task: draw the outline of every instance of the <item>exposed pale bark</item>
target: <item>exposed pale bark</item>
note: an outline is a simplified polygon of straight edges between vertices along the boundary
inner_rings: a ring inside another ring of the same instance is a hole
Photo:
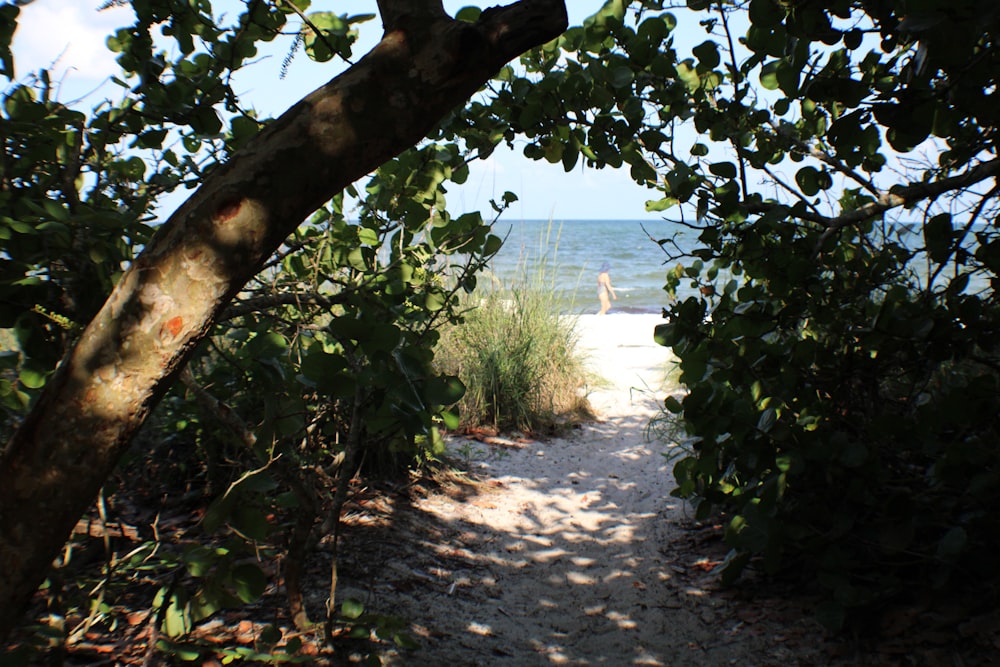
[[[173,214],[129,270],[52,379],[39,402],[0,456],[0,639],[12,629],[74,525],[92,501],[133,436],[227,304],[300,222],[345,186],[420,140],[447,112],[463,102],[507,62],[524,51],[557,36],[568,23],[563,0],[527,0],[485,12],[477,24],[454,22],[439,10],[440,2],[379,1],[388,18],[382,41],[357,64],[293,106],[232,159],[212,172],[197,192]]]

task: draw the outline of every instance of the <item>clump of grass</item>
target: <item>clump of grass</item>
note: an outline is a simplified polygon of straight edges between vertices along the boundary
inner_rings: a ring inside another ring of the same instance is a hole
[[[458,406],[462,424],[466,427],[492,427],[499,431],[549,432],[591,417],[590,407],[582,391],[588,379],[584,361],[577,346],[576,318],[559,313],[559,292],[546,282],[544,263],[529,277],[523,271],[507,285],[496,284],[467,298],[464,321],[443,331],[436,356],[440,370],[458,376],[466,386],[466,394]]]

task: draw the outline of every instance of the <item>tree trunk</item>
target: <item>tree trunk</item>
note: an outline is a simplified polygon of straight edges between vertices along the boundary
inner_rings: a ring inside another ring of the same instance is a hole
[[[0,456],[0,640],[14,627],[79,517],[88,508],[129,442],[226,305],[300,222],[343,188],[417,142],[447,113],[466,100],[507,62],[532,47],[558,36],[568,23],[563,0],[524,0],[503,8],[485,11],[477,24],[452,21],[439,3],[380,0],[386,30],[380,43],[357,64],[295,104],[247,146],[209,174],[198,191],[173,214],[126,273],[70,354],[63,360],[35,407]]]

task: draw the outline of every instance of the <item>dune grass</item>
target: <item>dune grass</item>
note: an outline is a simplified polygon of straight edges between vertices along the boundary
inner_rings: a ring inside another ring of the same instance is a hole
[[[440,370],[458,376],[466,386],[466,394],[458,406],[462,425],[466,427],[491,427],[501,431],[549,432],[587,418],[591,415],[583,390],[588,379],[583,356],[578,351],[577,317],[560,313],[560,293],[547,277],[546,266],[543,262],[530,272],[523,270],[505,285],[498,281],[466,298],[464,322],[444,330],[436,355]]]

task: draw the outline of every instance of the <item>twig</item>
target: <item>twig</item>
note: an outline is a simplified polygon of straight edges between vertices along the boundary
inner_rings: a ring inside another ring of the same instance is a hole
[[[361,414],[362,388],[357,386],[355,393],[348,435],[348,440],[345,459],[337,479],[337,487],[332,506],[322,529],[325,535],[332,531],[333,535],[329,597],[327,598],[325,632],[328,643],[333,641],[333,625],[336,613],[336,590],[338,582],[338,548],[341,523],[340,518],[343,506],[346,500],[348,488],[355,469],[362,444],[361,429]]]
[[[288,0],[276,0],[289,8],[298,15],[305,25],[316,34],[317,38],[321,40],[331,53],[336,55],[349,64],[354,65],[352,61],[341,54],[328,39],[325,33],[316,26],[301,10]]]
[[[828,238],[845,227],[871,218],[890,209],[911,204],[924,199],[933,199],[949,191],[966,188],[1000,174],[1000,159],[994,159],[988,162],[981,163],[963,173],[928,183],[916,183],[883,193],[877,200],[835,218],[828,218],[827,228],[817,242],[815,253],[818,254],[822,246]]]

